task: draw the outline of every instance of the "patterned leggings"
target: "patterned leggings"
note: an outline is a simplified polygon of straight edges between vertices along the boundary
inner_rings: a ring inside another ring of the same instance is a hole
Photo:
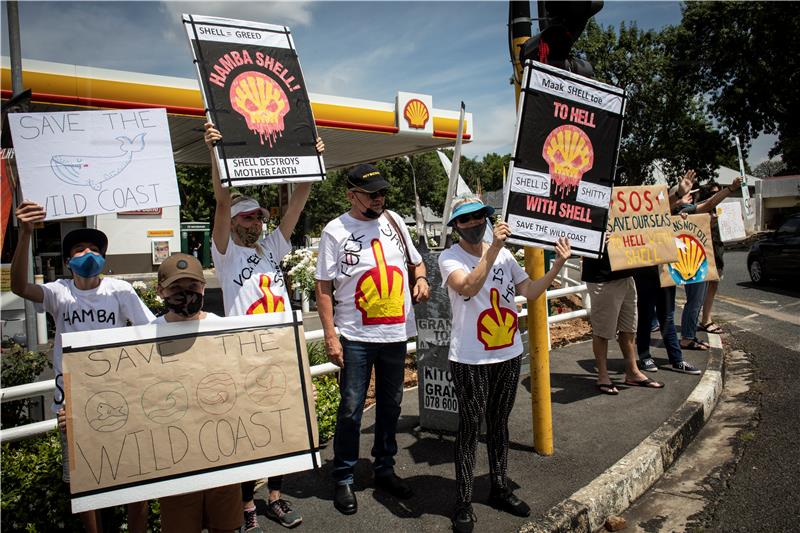
[[[471,503],[474,478],[474,468],[481,416],[486,414],[487,432],[487,445],[490,468],[490,477],[493,490],[501,490],[506,488],[506,478],[509,436],[508,427],[508,419],[514,404],[520,372],[521,358],[517,357],[500,363],[476,365],[449,361],[460,411],[459,426],[455,443],[455,458],[456,480],[459,503]]]

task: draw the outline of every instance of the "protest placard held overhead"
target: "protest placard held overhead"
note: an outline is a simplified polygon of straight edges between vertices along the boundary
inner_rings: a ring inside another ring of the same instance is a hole
[[[209,120],[224,134],[224,141],[216,145],[215,152],[223,186],[237,186],[324,180],[325,169],[322,157],[315,149],[317,133],[307,90],[290,30],[286,26],[183,14],[183,22],[189,38]]]

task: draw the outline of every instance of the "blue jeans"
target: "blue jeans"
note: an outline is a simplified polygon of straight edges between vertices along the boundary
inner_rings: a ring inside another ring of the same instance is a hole
[[[706,282],[685,284],[686,300],[681,319],[681,337],[684,339],[692,339],[696,338],[699,316],[705,297],[707,286]]]
[[[364,405],[373,366],[375,371],[376,410],[375,439],[371,454],[374,458],[374,471],[376,476],[393,473],[394,457],[397,453],[396,428],[400,413],[403,393],[406,342],[388,343],[373,343],[348,340],[341,337],[344,357],[344,366],[340,373],[340,390],[341,396],[334,439],[334,466],[332,475],[337,484],[352,484],[354,467],[359,457],[360,431]]]
[[[661,288],[658,276],[633,275],[637,290],[637,310],[638,318],[636,340],[638,356],[640,360],[651,358],[650,352],[651,330],[654,310],[659,323],[662,336],[670,363],[675,364],[683,361],[682,352],[678,338],[674,320],[675,301],[676,287]]]

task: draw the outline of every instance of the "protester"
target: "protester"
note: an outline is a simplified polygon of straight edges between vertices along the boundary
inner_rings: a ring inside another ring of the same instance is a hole
[[[155,317],[139,298],[130,284],[121,280],[100,276],[104,267],[108,241],[107,236],[99,230],[86,228],[73,230],[64,237],[62,244],[62,257],[72,273],[72,278],[41,284],[27,283],[29,247],[34,225],[45,220],[46,211],[41,205],[25,200],[17,207],[16,214],[20,226],[18,243],[11,263],[11,290],[17,295],[33,302],[38,312],[49,312],[54,319],[56,330],[53,352],[53,361],[56,378],[56,392],[52,408],[58,415],[62,447],[62,479],[69,484],[69,467],[66,432],[66,417],[63,406],[65,393],[62,366],[62,333],[85,331],[126,326],[129,320],[133,325],[147,324]],[[147,502],[128,503],[128,529],[135,533],[146,532],[148,509]],[[102,532],[101,514],[99,510],[80,513],[80,518],[87,532]]]
[[[556,245],[557,257],[553,266],[543,278],[533,282],[504,245],[512,230],[503,222],[494,225],[491,245],[483,241],[487,218],[495,211],[472,194],[456,198],[453,203],[453,211],[448,223],[460,237],[459,242],[442,253],[439,258],[442,286],[447,288],[452,310],[451,344],[449,350],[450,367],[459,407],[459,423],[455,446],[455,461],[457,500],[452,520],[454,531],[467,533],[473,530],[475,519],[472,507],[474,469],[478,436],[482,417],[486,414],[486,436],[491,485],[489,505],[523,518],[531,513],[529,506],[512,492],[507,483],[508,418],[514,404],[519,378],[523,346],[518,329],[515,299],[517,292],[529,299],[536,299],[548,288],[571,253],[568,240],[561,238]]]
[[[715,280],[706,282],[707,287],[706,294],[702,309],[702,316],[699,324],[698,329],[705,332],[718,334],[722,332],[722,328],[718,325],[714,323],[711,317],[714,299],[718,289],[719,281]],[[711,225],[712,241],[715,264],[721,281],[724,274],[724,253],[725,249],[721,238],[716,210],[711,210]],[[712,197],[722,190],[718,183],[712,181],[707,184],[701,190],[700,200],[703,201]]]
[[[240,528],[244,520],[240,511],[241,493],[240,483],[235,484],[189,493],[160,498],[161,529],[164,533],[179,532],[187,532],[198,533],[205,529],[210,533],[234,532]],[[157,293],[164,301],[167,310],[166,314],[154,320],[153,324],[161,324],[208,319],[220,319],[217,315],[202,310],[206,283],[201,263],[194,257],[186,254],[173,254],[159,266]]]
[[[424,264],[401,217],[385,208],[385,197],[389,184],[375,166],[363,164],[352,169],[347,176],[347,195],[351,209],[326,225],[321,236],[316,276],[317,307],[324,332],[326,350],[330,361],[342,368],[340,375],[341,396],[334,439],[334,466],[332,474],[335,484],[334,507],[345,515],[357,512],[357,499],[352,489],[354,467],[359,457],[359,439],[364,403],[373,365],[375,369],[376,407],[375,443],[373,447],[375,486],[399,498],[409,498],[413,493],[408,484],[394,473],[394,457],[397,453],[396,428],[402,401],[407,338],[416,335],[412,302],[428,300],[429,288]],[[335,327],[339,328],[341,338],[337,336]],[[411,275],[408,264],[413,265]]]
[[[680,345],[682,349],[701,350],[709,350],[709,345],[700,340],[696,336],[700,311],[706,295],[706,282],[685,284],[686,301],[681,318],[681,336]],[[681,199],[674,210],[678,213],[693,214],[711,213],[719,203],[740,188],[742,183],[742,177],[737,177],[729,186],[719,191],[711,197],[700,203],[694,202],[690,192]]]
[[[206,123],[205,141],[211,153],[212,179],[216,202],[211,252],[223,294],[223,304],[226,316],[234,316],[286,311],[290,310],[289,296],[280,266],[281,261],[292,249],[289,241],[310,193],[311,183],[297,184],[277,229],[262,239],[263,225],[270,215],[255,199],[245,196],[232,197],[230,189],[222,186],[212,147],[222,140],[222,134],[210,123]],[[268,480],[267,516],[286,527],[294,527],[302,521],[301,515],[292,509],[290,503],[281,497],[282,476],[274,476]],[[262,530],[258,525],[254,499],[255,481],[241,484],[246,532],[258,533]],[[324,143],[318,137],[316,147],[319,153],[324,152]]]

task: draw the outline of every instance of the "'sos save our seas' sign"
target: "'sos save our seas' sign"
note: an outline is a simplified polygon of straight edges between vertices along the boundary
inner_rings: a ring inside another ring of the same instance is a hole
[[[523,78],[523,88],[519,105],[513,157],[504,193],[504,220],[510,225],[512,234],[508,242],[528,246],[533,245],[551,249],[559,237],[568,237],[574,254],[597,258],[602,250],[626,101],[625,93],[622,89],[537,62],[527,62]]]
[[[232,186],[317,181],[325,178],[324,161],[315,148],[317,133],[307,90],[290,30],[286,27],[262,23],[184,14],[183,20],[190,42],[201,86],[208,117],[223,134],[223,140],[214,149],[223,186]]]

